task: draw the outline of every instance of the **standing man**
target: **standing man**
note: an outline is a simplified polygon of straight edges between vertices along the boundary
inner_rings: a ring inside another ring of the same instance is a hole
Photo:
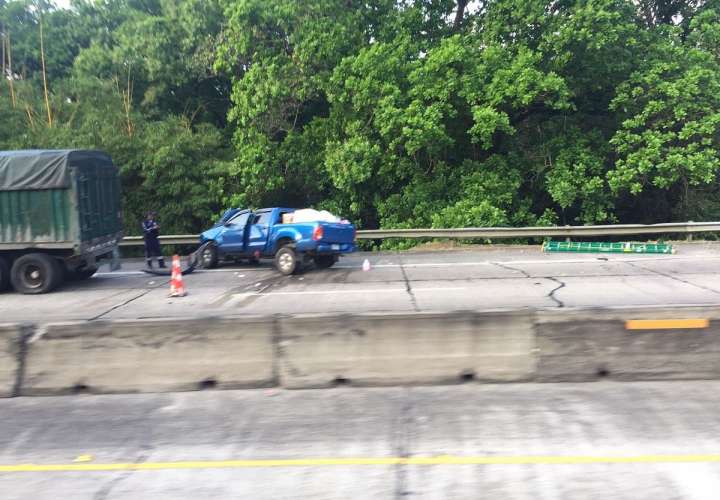
[[[152,269],[152,262],[154,257],[158,257],[158,262],[159,268],[165,268],[164,258],[161,253],[161,249],[159,239],[159,231],[160,227],[156,220],[156,213],[152,211],[147,213],[145,221],[142,224],[144,236],[144,242],[147,268]]]

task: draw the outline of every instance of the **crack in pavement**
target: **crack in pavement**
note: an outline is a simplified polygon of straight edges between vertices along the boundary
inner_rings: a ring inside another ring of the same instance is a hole
[[[412,288],[404,266],[402,262],[402,258],[400,256],[400,269],[405,283],[406,291],[410,298],[411,303],[415,312],[420,312],[420,309],[417,303],[417,300]]]
[[[93,500],[106,500],[112,491],[118,484],[131,476],[136,470],[129,470],[120,474],[116,477],[112,479],[93,495]],[[146,461],[149,457],[152,450],[152,446],[144,446],[138,456],[133,462],[135,464],[140,464]]]
[[[398,420],[397,441],[394,451],[395,457],[408,458],[411,456],[410,450],[412,415],[413,404],[411,398],[411,389],[404,387],[405,396]],[[395,479],[394,499],[400,499],[411,495],[411,492],[407,490],[408,482],[408,473],[407,466],[401,463],[394,465]]]
[[[461,278],[435,278],[423,279],[421,278],[412,280],[413,284],[426,283],[446,283],[465,282],[469,283],[489,281],[515,280],[536,279],[540,279],[544,276],[536,275],[537,276],[530,275],[519,269],[516,270],[527,275],[521,276],[480,276]],[[607,278],[612,278],[634,276],[646,276],[652,274],[652,270],[647,273],[641,274],[616,273],[590,274],[563,274],[561,278],[594,278],[598,277]],[[356,285],[367,283],[377,283],[406,284],[406,280],[403,278],[399,279],[383,279],[356,281],[337,281],[338,284]],[[511,271],[516,269],[507,269]]]
[[[647,268],[629,261],[624,262],[630,266],[634,268],[644,270],[657,275],[669,278],[676,281],[707,291],[717,294],[720,294],[720,290],[713,289],[713,288],[702,285],[697,284],[677,277],[670,274],[655,270]]]
[[[549,280],[560,285],[550,291],[546,296],[557,304],[558,308],[562,308],[565,307],[564,302],[559,299],[554,294],[566,286],[566,283],[562,281],[557,278],[548,276],[534,277],[527,272],[523,270],[518,268],[514,268],[497,262],[492,262],[492,264],[504,269],[508,270],[522,273],[524,275],[524,279],[536,279],[536,278]]]
[[[99,319],[114,311],[131,303],[136,300],[141,298],[148,294],[152,291],[162,286],[166,285],[169,281],[165,282],[151,288],[146,289],[144,292],[119,304],[113,306],[107,310],[96,316],[87,320],[89,321],[94,321]]]
[[[543,278],[554,282],[559,284],[559,286],[555,288],[548,293],[547,297],[554,301],[558,306],[558,308],[564,308],[564,303],[555,296],[555,293],[566,286],[564,282],[554,277],[543,277]]]
[[[523,274],[525,278],[531,278],[530,274],[525,271],[521,269],[502,264],[498,262],[491,262],[491,264],[504,269],[516,272],[519,272]]]

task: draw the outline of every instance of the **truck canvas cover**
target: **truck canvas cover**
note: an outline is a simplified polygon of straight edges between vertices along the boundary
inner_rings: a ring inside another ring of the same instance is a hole
[[[101,164],[112,165],[112,161],[107,154],[97,151],[69,150],[24,150],[0,152],[0,191],[63,189],[71,187],[71,179],[70,170],[74,167],[80,167],[91,162],[96,165]]]

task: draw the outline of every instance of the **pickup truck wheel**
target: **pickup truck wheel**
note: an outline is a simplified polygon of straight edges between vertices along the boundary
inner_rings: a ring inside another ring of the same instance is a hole
[[[315,264],[318,269],[326,269],[332,267],[337,261],[337,257],[334,255],[321,255],[314,258]]]
[[[6,291],[10,285],[10,276],[9,267],[5,259],[0,258],[0,292]]]
[[[58,262],[47,254],[33,253],[22,256],[15,261],[12,267],[10,275],[12,284],[16,291],[25,294],[40,294],[49,292],[61,284],[62,280],[62,270]]]
[[[202,250],[200,257],[200,261],[203,268],[210,269],[217,267],[218,263],[218,254],[217,247],[211,243],[206,245]]]
[[[285,246],[278,250],[275,256],[275,265],[279,272],[284,275],[290,275],[296,272],[300,268],[296,252],[292,248]]]

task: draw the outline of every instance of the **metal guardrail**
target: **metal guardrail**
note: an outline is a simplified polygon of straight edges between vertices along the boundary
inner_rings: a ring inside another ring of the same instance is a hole
[[[684,223],[668,223],[648,225],[632,224],[624,225],[528,227],[512,228],[508,227],[486,228],[430,229],[361,230],[357,232],[357,239],[371,239],[404,238],[410,239],[421,238],[462,239],[482,238],[494,240],[515,238],[574,237],[608,236],[659,234],[667,234],[676,233],[690,235],[694,233],[709,232],[720,232],[720,222],[686,222]],[[199,244],[199,235],[165,235],[160,237],[160,242],[167,245],[176,244]],[[124,237],[119,246],[139,246],[143,244],[143,238],[139,236]]]

